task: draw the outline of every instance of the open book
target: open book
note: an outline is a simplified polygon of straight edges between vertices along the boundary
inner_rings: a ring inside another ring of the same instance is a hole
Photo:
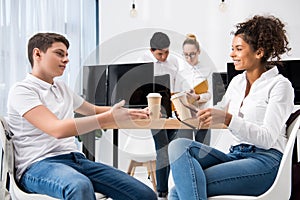
[[[202,81],[202,82],[198,84],[193,88],[196,94],[200,94],[208,92],[208,82],[209,81],[206,80]],[[173,104],[172,102],[172,111],[176,110],[175,109],[175,108]],[[173,93],[171,95],[175,94],[177,93]]]

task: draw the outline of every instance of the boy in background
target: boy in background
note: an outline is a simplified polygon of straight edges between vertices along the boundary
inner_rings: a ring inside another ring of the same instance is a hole
[[[177,58],[169,54],[170,39],[169,39],[168,35],[162,32],[155,32],[150,40],[150,50],[146,52],[140,60],[140,61],[153,62],[154,64],[154,76],[158,76],[168,74],[170,75],[170,90],[172,94],[175,88],[176,82],[176,78],[179,68],[179,64]],[[184,132],[185,133],[190,134],[185,136],[182,133],[175,129],[160,129],[162,130],[151,129],[155,145],[157,157],[156,158],[156,173],[157,189],[157,193],[158,199],[163,200],[167,199],[168,191],[168,183],[170,170],[170,166],[168,154],[168,146],[171,141],[179,137],[183,137],[192,139],[192,133]]]

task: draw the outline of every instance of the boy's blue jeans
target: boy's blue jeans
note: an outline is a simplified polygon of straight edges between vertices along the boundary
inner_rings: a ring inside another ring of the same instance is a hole
[[[153,190],[136,179],[119,170],[101,163],[91,161],[86,158],[82,153],[75,153],[66,154],[47,158],[31,165],[24,173],[20,180],[20,186],[26,191],[32,193],[46,194],[59,199],[71,200],[95,200],[95,192],[98,192],[114,199],[126,200],[157,199],[156,195]]]
[[[178,139],[171,142],[169,146],[169,155],[172,173],[175,185],[170,192],[169,199],[172,200],[176,199],[205,200],[211,196],[231,194],[242,195],[249,195],[256,196],[261,194],[268,190],[275,180],[282,156],[282,153],[274,149],[265,150],[252,145],[242,144],[230,148],[230,153],[226,154],[218,150],[200,143],[185,139]]]

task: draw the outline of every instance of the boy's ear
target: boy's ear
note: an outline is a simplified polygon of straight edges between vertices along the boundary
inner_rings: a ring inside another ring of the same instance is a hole
[[[34,48],[33,51],[33,57],[36,58],[40,58],[41,54],[40,50],[38,48]]]

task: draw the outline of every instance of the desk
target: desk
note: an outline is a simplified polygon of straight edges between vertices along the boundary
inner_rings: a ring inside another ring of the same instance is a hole
[[[118,166],[118,129],[190,129],[192,128],[184,124],[178,120],[173,118],[165,119],[166,118],[162,118],[157,120],[143,119],[129,121],[117,123],[116,125],[112,126],[105,126],[101,128],[104,129],[113,129],[113,166],[117,168]],[[95,160],[94,156],[95,154],[95,138],[94,134],[93,134],[89,136],[88,135],[86,140],[83,139],[83,152],[87,155],[88,159]],[[191,120],[186,120],[185,122],[195,127],[198,127],[198,120],[196,119],[189,119]],[[218,124],[220,125],[215,125],[212,127],[200,127],[203,129],[209,128],[212,129],[220,129],[227,128],[222,124]]]
[[[103,129],[190,129],[192,128],[188,126],[178,120],[174,118],[168,118],[170,119],[162,118],[157,120],[143,119],[128,121],[124,122],[120,122],[113,126],[105,126],[101,128]],[[188,119],[190,120],[185,120],[185,123],[189,124],[195,127],[198,127],[198,119]],[[219,124],[208,128],[218,129],[225,128],[223,124]],[[208,127],[201,127],[203,129],[207,129]]]

